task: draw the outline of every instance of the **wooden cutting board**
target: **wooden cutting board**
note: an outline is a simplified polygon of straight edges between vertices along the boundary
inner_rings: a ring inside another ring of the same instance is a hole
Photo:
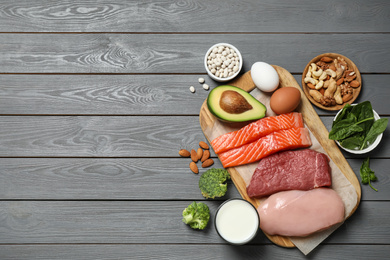
[[[306,125],[331,159],[344,175],[356,191],[357,195],[357,202],[352,211],[346,218],[350,217],[354,213],[358,206],[361,198],[361,189],[359,181],[350,166],[334,141],[328,139],[328,132],[318,115],[294,78],[288,71],[281,67],[273,65],[279,75],[280,81],[279,87],[285,87],[287,86],[294,87],[300,90],[301,94],[301,102],[296,111],[302,113],[303,118]],[[243,166],[238,167],[231,167],[227,169],[231,175],[232,180],[242,197],[253,204],[257,208],[261,203],[261,201],[257,199],[253,199],[248,196],[246,190],[246,184],[240,174]],[[201,127],[210,144],[210,131],[217,130],[215,124],[218,119],[209,112],[207,105],[207,100],[205,100],[201,108],[199,118]],[[255,89],[255,85],[251,77],[250,70],[236,79],[226,84],[235,86],[249,92]],[[277,236],[273,236],[265,234],[273,243],[285,247],[294,247],[294,246],[289,237]],[[231,130],[229,125],[222,125],[223,131],[230,132]],[[220,123],[217,128],[221,128]]]

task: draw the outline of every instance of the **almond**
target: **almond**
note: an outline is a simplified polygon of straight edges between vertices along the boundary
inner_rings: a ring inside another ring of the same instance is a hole
[[[190,152],[189,151],[185,149],[181,149],[179,152],[179,155],[183,157],[190,157]]]
[[[344,78],[341,78],[337,80],[336,83],[337,86],[341,85],[344,81]]]
[[[189,165],[190,168],[193,173],[198,174],[199,172],[198,168],[195,162],[191,162]]]
[[[324,62],[328,63],[333,61],[334,60],[330,57],[324,56],[326,57],[322,57],[320,60]]]
[[[201,159],[203,155],[203,151],[202,148],[198,148],[197,153],[197,157],[199,161]]]
[[[200,141],[199,144],[200,147],[204,149],[208,150],[209,148],[208,144],[206,142]]]
[[[196,163],[198,160],[197,152],[193,149],[191,151],[191,155],[190,153],[192,161]]]
[[[311,89],[315,89],[315,86],[311,83],[307,83],[307,86]]]
[[[356,80],[354,80],[350,82],[350,86],[354,88],[356,88],[360,86],[360,82]]]
[[[213,159],[210,158],[206,160],[202,163],[202,167],[205,168],[209,167],[214,164],[214,163]]]
[[[209,150],[205,150],[204,152],[203,150],[203,155],[201,159],[201,161],[202,163],[207,160],[210,156],[210,151]]]
[[[347,102],[352,99],[353,95],[351,94],[346,94],[348,95],[344,95],[342,98],[343,102]]]

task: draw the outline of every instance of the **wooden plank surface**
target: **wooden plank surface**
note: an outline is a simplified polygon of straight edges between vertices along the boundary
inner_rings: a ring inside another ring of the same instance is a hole
[[[180,244],[174,245],[165,245],[161,244],[153,245],[116,244],[82,245],[10,245],[4,246],[0,245],[0,257],[5,260],[27,259],[34,260],[52,260],[56,259],[67,260],[72,260],[78,258],[81,254],[85,260],[106,259],[152,259],[181,260],[184,256],[188,258],[192,256],[187,256],[188,252],[193,252],[194,258],[222,260],[229,259],[268,259],[283,260],[287,257],[292,260],[303,259],[301,253],[295,250],[286,250],[280,247],[272,245],[249,245],[238,247],[232,247],[228,245],[184,245]],[[311,259],[329,260],[330,259],[343,259],[346,251],[348,251],[351,259],[381,259],[382,256],[388,254],[388,245],[320,245],[317,251],[309,255]]]
[[[206,141],[199,124],[198,116],[0,116],[0,156],[7,157],[134,157],[178,157],[178,151],[182,148],[188,149],[197,148],[199,141]],[[390,157],[390,147],[386,144],[389,137],[390,129],[387,129],[379,147],[372,152],[375,157],[386,158]],[[331,126],[333,117],[326,117],[324,121],[328,131]],[[348,154],[347,156],[354,158],[362,156]]]
[[[220,84],[207,77],[202,63],[204,54],[209,47],[218,42],[228,42],[239,48],[244,58],[243,74],[258,60],[281,66],[291,72],[299,84],[305,64],[319,54],[327,52],[340,53],[350,58],[362,72],[363,88],[357,102],[370,100],[375,110],[383,117],[389,118],[390,43],[390,3],[386,0],[361,1],[253,0],[237,1],[225,0],[91,1],[2,0],[0,4],[0,259],[184,259],[249,259],[386,259],[389,254],[389,203],[390,133],[387,129],[380,147],[369,154],[372,167],[379,179],[373,185],[380,191],[376,192],[366,185],[362,185],[362,201],[355,214],[328,239],[306,257],[298,250],[274,246],[262,232],[248,246],[230,247],[215,233],[213,219],[205,231],[196,232],[181,222],[181,211],[194,200],[208,203],[213,216],[216,209],[225,199],[241,196],[230,180],[227,196],[213,201],[202,198],[197,187],[199,176],[189,172],[187,159],[178,157],[178,149],[197,147],[199,140],[205,140],[198,121],[199,110],[208,93],[197,81],[202,76],[212,88]],[[358,179],[360,166],[365,157],[343,153]],[[328,131],[335,113],[315,108]],[[193,95],[188,89],[192,85],[197,88]],[[222,167],[217,159],[214,167]]]
[[[212,88],[221,84],[213,81],[203,74],[197,75],[144,75],[140,74],[132,75],[48,75],[36,74],[30,75],[0,74],[1,93],[0,98],[0,114],[7,115],[79,115],[158,115],[198,115],[201,106],[209,92],[204,90],[198,82],[199,76],[207,79],[206,83]],[[367,74],[363,76],[363,88],[356,102],[370,100],[375,110],[380,114],[388,114],[388,107],[387,100],[390,100],[390,94],[384,86],[390,79],[390,74],[381,74],[377,75]],[[316,112],[320,115],[335,115],[335,111],[327,111],[315,107]],[[297,74],[293,77],[301,86],[301,74]],[[188,90],[191,85],[197,89],[194,95]]]
[[[73,244],[82,243],[104,244],[111,243],[153,244],[212,244],[217,245],[226,243],[216,234],[213,218],[204,232],[197,232],[182,223],[182,211],[193,201],[96,201],[0,201],[0,224],[2,228],[2,234],[0,238],[0,244],[46,244],[69,243]],[[388,216],[390,212],[390,201],[363,201],[359,207],[356,213],[350,218],[326,240],[321,244],[365,244],[368,240],[370,245],[381,244],[387,244],[390,239]],[[262,232],[259,232],[255,239],[249,243],[252,245],[265,244],[271,243]],[[214,217],[215,213],[222,201],[205,201]]]
[[[41,0],[32,2],[27,0],[19,1],[17,5],[11,0],[3,0],[0,19],[0,31],[11,32],[45,32],[49,31],[72,32],[92,32],[96,31],[117,32],[221,32],[228,33],[232,31],[241,32],[341,32],[345,33],[358,32],[389,32],[388,25],[390,21],[386,11],[390,8],[387,0],[361,1],[341,1],[333,0],[324,2],[320,1],[316,2],[306,0],[260,1],[238,1],[228,0],[211,2],[206,0],[196,1],[192,0],[178,1],[113,1],[106,0],[102,1],[62,2],[47,6],[45,0]],[[232,17],[233,14],[235,19],[226,19]]]
[[[218,34],[214,35],[204,34],[87,34],[25,34],[21,33],[13,34],[6,33],[0,35],[3,50],[0,54],[0,73],[181,73],[205,73],[203,62],[206,51],[214,44],[220,42],[229,42],[238,48],[244,57],[242,72],[249,71],[252,64],[258,60],[283,67],[291,73],[302,73],[308,62],[317,55],[328,52],[340,53],[350,58],[358,67],[361,73],[390,73],[390,61],[387,57],[390,43],[390,34],[246,34],[244,42],[242,34]],[[23,42],[29,42],[21,48]]]
[[[104,158],[0,158],[0,200],[141,200],[189,200],[193,199],[200,200],[204,199],[201,195],[198,186],[199,175],[193,174],[189,169],[189,158],[168,158],[164,159],[148,158],[118,158],[114,159]],[[362,200],[390,201],[390,190],[387,188],[390,182],[390,178],[387,172],[380,170],[390,168],[389,160],[379,159],[371,159],[371,165],[378,178],[377,182],[372,183],[380,192],[375,192],[367,185],[361,185],[362,193]],[[360,181],[359,170],[363,159],[347,159],[349,164]],[[216,199],[223,201],[227,198],[240,196],[237,190],[231,181],[228,184],[228,191],[224,198]],[[213,167],[222,167],[220,161],[216,159]],[[200,175],[207,170],[200,168]]]

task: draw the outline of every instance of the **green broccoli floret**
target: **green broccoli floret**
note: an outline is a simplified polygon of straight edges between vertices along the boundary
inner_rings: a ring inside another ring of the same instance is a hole
[[[199,182],[199,187],[203,196],[206,198],[210,198],[214,199],[216,197],[220,197],[224,196],[227,190],[227,185],[225,182],[230,179],[230,175],[228,171],[224,169],[219,169],[213,168],[206,171],[206,172],[201,175]]]
[[[210,217],[210,213],[209,209],[207,205],[201,202],[198,203],[196,202],[191,203],[188,207],[184,209],[182,214],[183,216],[183,222],[189,225],[191,228],[203,230],[207,225]]]

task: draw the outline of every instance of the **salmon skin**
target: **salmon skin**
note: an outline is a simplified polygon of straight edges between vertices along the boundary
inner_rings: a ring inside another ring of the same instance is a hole
[[[237,148],[235,148],[219,154],[219,158],[222,163],[224,168],[237,166],[254,162],[259,160],[267,156],[280,151],[290,149],[305,148],[311,146],[311,142],[310,135],[308,129],[304,128],[292,128],[290,129],[277,131],[267,135],[255,141]]]
[[[222,135],[214,139],[211,143],[214,150],[217,154],[224,152],[231,149],[239,147],[245,144],[250,143],[256,140],[273,132],[293,128],[300,128],[304,127],[303,120],[301,113],[295,112],[284,114],[278,116],[266,117],[251,123],[240,129],[236,131],[230,132]]]

